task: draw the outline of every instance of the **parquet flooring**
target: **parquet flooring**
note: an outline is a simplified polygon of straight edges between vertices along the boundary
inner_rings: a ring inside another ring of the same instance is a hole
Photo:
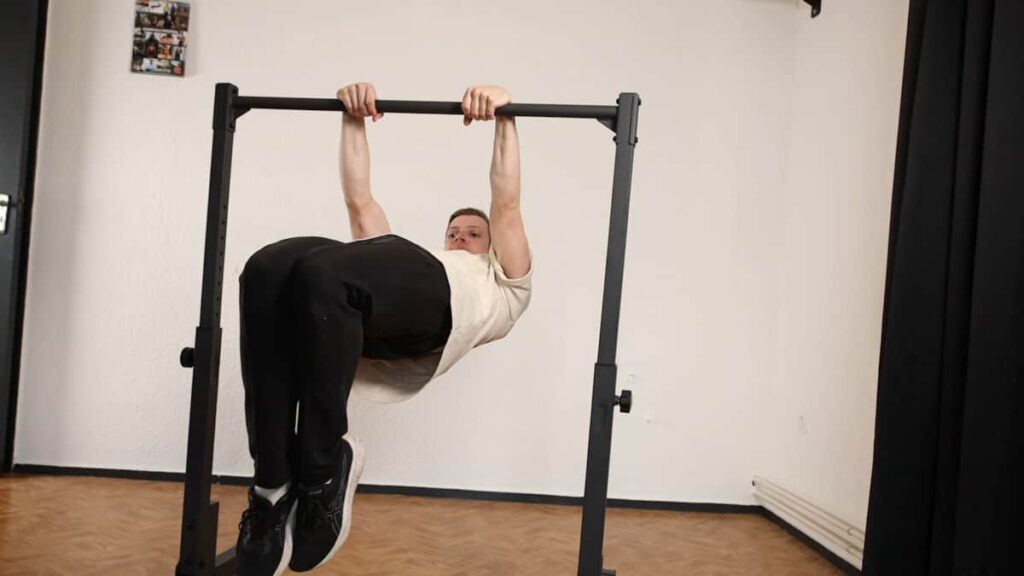
[[[577,507],[364,494],[356,496],[352,535],[333,561],[313,574],[325,576],[438,576],[575,575],[581,512]],[[0,575],[173,575],[179,544],[182,485],[177,483],[56,476],[0,475]],[[608,510],[605,541],[605,567],[617,569],[620,576],[681,575],[829,575],[842,573],[770,521],[757,515],[651,511],[614,509]],[[245,487],[214,486],[214,498],[221,502],[218,552],[235,543],[237,522],[246,504]]]

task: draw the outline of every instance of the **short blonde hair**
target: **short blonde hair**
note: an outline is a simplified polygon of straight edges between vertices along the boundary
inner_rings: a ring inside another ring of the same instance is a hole
[[[448,224],[450,225],[455,218],[465,215],[471,215],[480,217],[489,225],[489,218],[484,212],[476,208],[471,207],[467,207],[455,211],[450,217]]]

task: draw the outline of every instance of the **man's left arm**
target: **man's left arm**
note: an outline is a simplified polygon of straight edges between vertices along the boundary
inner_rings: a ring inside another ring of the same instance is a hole
[[[530,254],[520,206],[520,164],[518,139],[514,117],[503,116],[496,118],[494,148],[490,173],[491,199],[490,213],[491,227],[491,239],[499,261],[507,277],[515,279],[525,276],[531,269]]]
[[[490,232],[492,245],[506,276],[511,279],[521,278],[529,273],[531,267],[530,254],[520,206],[520,160],[518,136],[514,117],[508,116],[497,117],[494,110],[511,102],[510,92],[499,86],[472,86],[467,89],[463,99],[464,124],[468,126],[474,120],[495,120],[494,146],[490,171],[491,200],[490,213]]]

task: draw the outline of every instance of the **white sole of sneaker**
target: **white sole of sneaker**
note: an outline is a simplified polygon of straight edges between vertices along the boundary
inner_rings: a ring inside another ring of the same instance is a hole
[[[274,576],[281,576],[287,569],[292,555],[293,545],[293,533],[297,509],[297,502],[293,504],[286,523],[285,534],[285,540],[283,546],[282,557],[278,567],[274,571]]]
[[[364,456],[364,449],[356,438],[347,433],[343,437],[352,448],[353,457],[352,472],[347,485],[344,501],[343,516],[341,530],[337,539],[331,550],[321,562],[316,565],[314,569],[321,567],[332,558],[346,540],[350,532],[353,501],[357,486],[363,470]]]

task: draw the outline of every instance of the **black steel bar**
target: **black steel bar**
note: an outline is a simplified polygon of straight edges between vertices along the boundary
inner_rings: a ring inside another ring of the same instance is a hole
[[[180,551],[176,574],[180,576],[214,574],[217,569],[216,542],[218,507],[210,498],[221,341],[220,317],[229,189],[235,118],[233,103],[238,88],[229,84],[217,84],[214,109],[213,137],[202,285],[200,323],[196,330],[195,347],[187,363],[192,364],[193,376]]]
[[[588,118],[614,120],[618,111],[617,107],[609,106],[510,103],[496,110],[496,115],[506,116],[535,117]],[[336,99],[287,98],[240,96],[235,99],[235,107],[242,110],[259,109],[326,111],[345,111],[344,105]],[[388,113],[438,114],[462,115],[461,102],[406,101],[402,100],[376,100],[377,112]]]
[[[616,402],[615,389],[617,369],[615,363],[621,300],[632,171],[640,97],[634,93],[624,93],[619,95],[616,129],[616,150],[600,332],[597,362],[595,368],[579,558],[578,576],[600,576],[614,572],[603,570],[603,544],[614,409]]]

